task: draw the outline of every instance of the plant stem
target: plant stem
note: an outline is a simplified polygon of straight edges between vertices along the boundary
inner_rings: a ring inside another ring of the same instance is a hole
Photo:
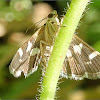
[[[65,58],[66,54],[67,51],[71,41],[76,28],[81,18],[83,11],[84,13],[85,8],[87,5],[89,1],[90,0],[72,0],[71,5],[70,3],[70,7],[67,12],[64,19],[62,26],[56,39],[55,42],[53,50],[49,60],[47,69],[45,75],[43,79],[42,90],[40,97],[40,100],[54,100],[55,92],[56,92],[56,88],[59,77],[60,72]]]

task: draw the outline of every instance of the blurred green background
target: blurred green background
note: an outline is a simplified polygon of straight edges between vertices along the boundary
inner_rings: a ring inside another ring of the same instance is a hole
[[[39,93],[41,76],[41,69],[38,69],[38,71],[34,73],[29,77],[25,79],[24,76],[23,76],[19,78],[15,78],[10,74],[9,69],[9,65],[15,53],[20,46],[34,33],[34,29],[39,27],[42,25],[35,26],[35,23],[47,16],[53,9],[57,10],[60,18],[62,16],[61,15],[65,14],[66,10],[68,9],[66,5],[69,0],[63,1],[53,1],[33,0],[35,1],[27,0],[1,0],[0,3],[0,99],[35,99],[39,97]],[[73,100],[100,99],[100,80],[91,80],[85,79],[81,81],[77,81],[68,79],[60,79],[59,82],[60,82],[58,91],[56,95],[57,98],[61,100]],[[98,0],[92,0],[92,1],[87,8],[84,13],[82,18],[76,31],[81,38],[93,47],[100,52],[100,1]],[[33,25],[27,32],[25,31],[32,25]]]

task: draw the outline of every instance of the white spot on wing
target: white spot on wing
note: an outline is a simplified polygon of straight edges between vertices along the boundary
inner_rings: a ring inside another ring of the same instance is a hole
[[[14,72],[16,70],[12,68],[12,72]]]
[[[72,79],[78,80],[78,77],[74,74],[72,72]]]
[[[81,42],[79,45],[82,50],[83,45]]]
[[[78,80],[82,80],[84,78],[82,77],[81,77],[72,73],[72,79]]]
[[[21,76],[21,72],[22,71],[18,70],[15,75],[15,77],[17,77]]]
[[[88,77],[88,73],[86,71],[84,75],[87,79]]]
[[[74,52],[77,53],[81,54],[82,44],[77,45],[73,46]]]
[[[95,51],[93,52],[89,55],[89,58],[90,60],[97,56],[97,53],[99,52]]]
[[[69,49],[68,49],[67,53],[67,57],[72,57],[72,55]]]
[[[28,46],[26,50],[26,52],[30,51],[31,50],[32,44],[29,40],[28,42]]]
[[[72,78],[75,79],[75,74],[72,73]]]
[[[20,59],[19,58],[19,62],[22,62],[24,60]]]
[[[21,58],[23,54],[23,52],[21,48],[20,47],[18,51],[20,56]]]
[[[90,61],[86,61],[88,62],[83,62],[86,64],[88,65],[93,63]]]

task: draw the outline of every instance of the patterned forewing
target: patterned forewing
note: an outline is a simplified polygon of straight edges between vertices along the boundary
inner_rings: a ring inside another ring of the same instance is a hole
[[[65,60],[63,66],[61,73],[61,76],[64,77],[73,79],[78,80],[80,80],[84,78],[93,79],[95,79],[100,78],[100,53],[96,51],[86,43],[79,38],[78,36],[74,35],[71,43],[67,52]]]
[[[19,48],[15,55],[16,56],[14,56],[9,68],[11,73],[16,77],[17,77],[21,76],[21,72],[23,72],[26,77],[28,73],[33,69],[33,73],[37,68],[37,62],[38,64],[37,57],[39,60],[39,54],[32,55],[31,52],[33,49],[33,48],[38,47],[39,47],[39,45],[38,38],[41,38],[39,37],[38,37],[40,33],[41,33],[41,28],[37,30],[30,39],[25,42],[21,48]],[[38,43],[36,43],[37,41]]]

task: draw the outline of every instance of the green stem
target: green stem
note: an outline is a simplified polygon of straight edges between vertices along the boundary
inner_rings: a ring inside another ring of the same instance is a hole
[[[54,100],[55,92],[56,92],[56,88],[59,77],[60,72],[63,64],[64,58],[65,60],[66,53],[68,49],[69,45],[71,41],[76,28],[81,18],[83,11],[84,13],[85,8],[87,5],[89,1],[90,0],[72,0],[71,5],[70,3],[70,7],[67,12],[64,19],[62,26],[63,26],[65,27],[61,27],[60,31],[59,32],[58,37],[56,38],[53,50],[49,60],[47,69],[45,75],[44,79],[43,77],[42,91],[40,96],[40,100]]]

